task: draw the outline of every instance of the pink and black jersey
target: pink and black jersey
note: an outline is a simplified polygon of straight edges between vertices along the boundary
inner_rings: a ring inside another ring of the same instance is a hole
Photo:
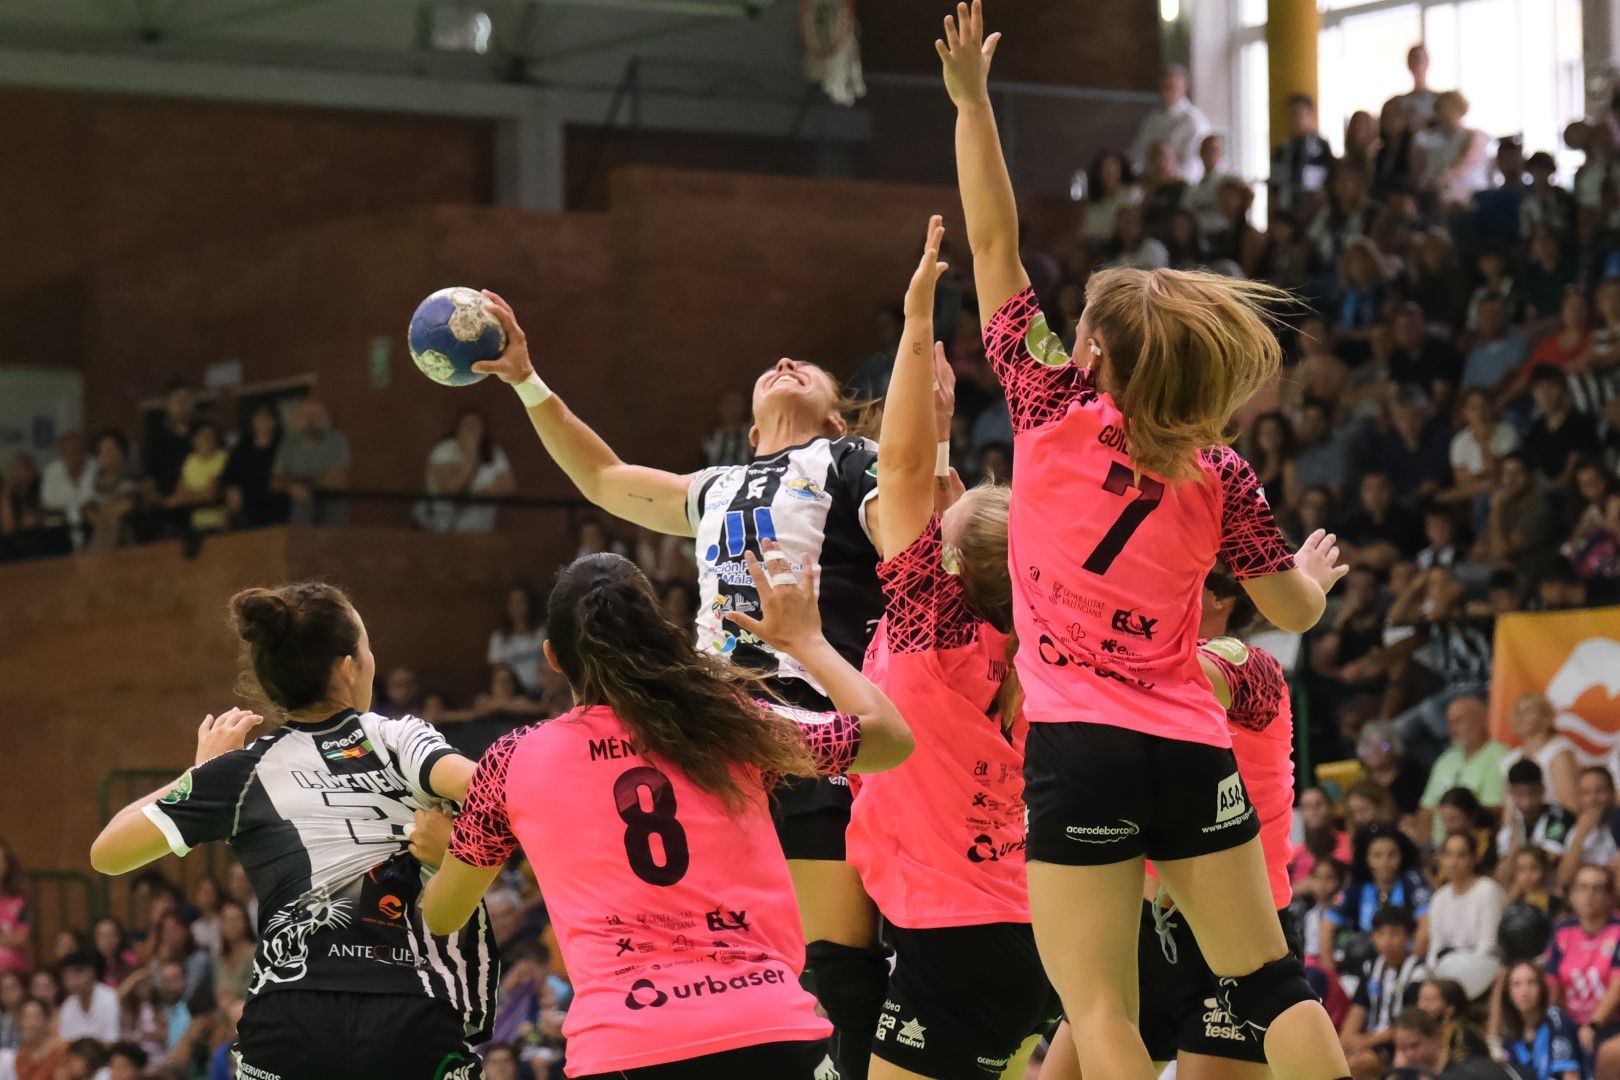
[[[1031,722],[1083,722],[1118,726],[1156,736],[1219,746],[1230,746],[1228,727],[1194,656],[1204,577],[1218,555],[1240,580],[1280,572],[1294,565],[1251,466],[1227,446],[1201,451],[1199,479],[1173,486],[1159,476],[1139,471],[1130,459],[1125,420],[1109,396],[1095,386],[1089,370],[1074,367],[1028,288],[1006,301],[985,329],[986,354],[1004,389],[1016,440],[1009,546],[1020,647],[1017,662]]]
[[[1027,725],[1020,716],[1009,729],[995,710],[995,699],[1005,676],[1007,636],[974,615],[964,599],[960,580],[942,569],[940,525],[936,517],[910,547],[877,566],[887,606],[862,670],[887,694],[911,726],[917,748],[898,768],[862,779],[847,834],[848,860],[857,867],[867,890],[888,921],[908,930],[1029,921],[1024,858],[1023,748]]]
[[[1204,654],[1219,668],[1229,684],[1231,696],[1227,717],[1239,773],[1259,817],[1260,833],[1273,899],[1278,909],[1288,906],[1293,895],[1287,866],[1292,853],[1291,834],[1295,770],[1292,756],[1294,731],[1286,677],[1278,660],[1265,650],[1227,638],[1199,643]]]
[[[770,818],[764,775],[738,776],[755,798],[736,812],[674,770],[640,754],[627,727],[607,707],[585,707],[501,738],[481,759],[449,851],[471,867],[502,865],[520,842],[532,863],[576,990],[565,1026],[570,1076],[640,1068],[768,1042],[819,1039],[832,1031],[798,981],[806,949],[789,873]],[[783,709],[804,729],[820,768],[830,775],[845,772],[859,749],[859,725],[855,717]]]
[[[1604,997],[1610,982],[1620,971],[1620,918],[1611,916],[1597,934],[1589,934],[1576,918],[1566,919],[1555,928],[1544,961],[1544,971],[1561,987],[1564,1010],[1577,1026],[1588,1024]]]

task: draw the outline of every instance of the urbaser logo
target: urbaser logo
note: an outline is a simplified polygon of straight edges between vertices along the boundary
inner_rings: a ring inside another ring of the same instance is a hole
[[[645,1008],[658,1008],[664,1006],[669,1000],[668,995],[658,988],[651,980],[643,978],[633,983],[625,999],[625,1006],[635,1012]]]
[[[625,1008],[635,1011],[650,1008],[660,1008],[673,1001],[678,1002],[705,996],[718,997],[728,993],[744,992],[765,985],[785,984],[792,980],[791,974],[783,968],[768,968],[763,971],[755,971],[719,979],[709,976],[686,983],[671,986],[667,993],[648,978],[642,978],[633,983],[625,999]]]

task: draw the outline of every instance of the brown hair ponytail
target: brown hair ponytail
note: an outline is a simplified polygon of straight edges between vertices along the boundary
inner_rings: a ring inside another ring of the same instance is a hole
[[[715,655],[697,651],[690,628],[673,625],[661,612],[649,582],[633,562],[609,552],[585,556],[561,570],[548,602],[547,630],[558,663],[582,703],[608,705],[628,728],[640,753],[672,765],[698,786],[736,809],[752,795],[739,787],[733,768],[740,765],[782,775],[812,775],[816,768],[801,732],[791,721],[757,702],[765,693],[759,678]]]
[[[347,595],[336,586],[315,582],[301,582],[270,588],[249,588],[236,593],[229,603],[231,627],[244,643],[245,664],[239,690],[251,700],[291,713],[326,699],[334,665],[344,657],[358,654],[360,629]]]

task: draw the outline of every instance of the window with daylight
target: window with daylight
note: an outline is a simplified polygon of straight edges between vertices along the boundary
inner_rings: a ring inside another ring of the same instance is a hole
[[[1352,112],[1365,109],[1376,117],[1385,99],[1411,88],[1405,62],[1408,47],[1422,40],[1430,54],[1429,86],[1438,90],[1459,88],[1471,102],[1467,123],[1494,137],[1522,134],[1527,154],[1541,149],[1555,154],[1567,179],[1579,158],[1561,144],[1561,129],[1584,113],[1582,54],[1581,0],[1318,0],[1322,13],[1319,53],[1320,128],[1337,153],[1342,151],[1344,127]],[[1259,182],[1268,175],[1270,146],[1285,133],[1270,132],[1267,73],[1266,0],[1228,0],[1231,31],[1226,53],[1232,88],[1233,156],[1248,179]]]

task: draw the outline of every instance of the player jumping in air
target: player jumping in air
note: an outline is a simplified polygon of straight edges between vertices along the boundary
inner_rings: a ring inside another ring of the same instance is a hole
[[[839,1080],[826,1037],[832,1031],[799,981],[805,949],[790,877],[769,813],[769,788],[780,775],[839,775],[892,768],[911,751],[911,735],[893,704],[822,636],[813,565],[796,574],[775,544],[766,543],[766,571],[749,555],[762,617],[731,614],[730,619],[798,662],[825,688],[837,711],[820,714],[756,701],[757,677],[695,648],[688,629],[663,618],[649,583],[632,562],[611,554],[588,555],[563,570],[548,602],[546,658],[569,681],[577,706],[562,717],[512,733],[495,744],[481,761],[443,866],[427,887],[424,905],[429,927],[446,932],[463,924],[520,842],[531,862],[566,957],[576,994],[564,1027],[570,1077],[597,1080]]]
[[[936,395],[951,398],[951,368],[931,346],[933,300],[943,228],[938,217],[931,220],[922,259],[904,300],[905,324],[882,421],[884,511],[876,535],[880,549],[894,554],[878,565],[887,607],[863,669],[911,722],[918,748],[903,766],[863,782],[855,801],[849,835],[849,855],[884,917],[897,958],[873,1047],[871,1076],[877,1080],[917,1077],[956,1080],[999,1077],[1060,1011],[1036,950],[1025,887],[1022,752],[1027,729],[1013,672],[1012,601],[1006,553],[1007,488],[988,484],[962,494],[936,517],[936,472],[948,471],[936,459]]]
[[[986,76],[999,36],[984,38],[981,5],[959,5],[936,46],[957,111],[957,163],[989,360],[1003,386],[1015,433],[1015,466],[1009,528],[1019,672],[1030,726],[1025,755],[1030,910],[1043,963],[1062,997],[1085,1074],[1110,1080],[1147,1080],[1156,1074],[1137,1027],[1137,950],[1145,858],[1151,858],[1219,980],[1217,999],[1239,1022],[1262,1032],[1268,1063],[1283,1080],[1321,1080],[1349,1075],[1336,1033],[1289,951],[1273,905],[1254,812],[1237,771],[1227,724],[1196,657],[1200,589],[1209,567],[1221,555],[1265,617],[1285,630],[1303,632],[1320,618],[1327,590],[1345,571],[1330,537],[1314,533],[1297,555],[1289,555],[1250,466],[1221,443],[1233,412],[1277,373],[1281,349],[1257,305],[1279,295],[1264,286],[1190,272],[1109,270],[1091,276],[1073,362],[1041,315],[1019,259],[1017,209],[990,106]]]

